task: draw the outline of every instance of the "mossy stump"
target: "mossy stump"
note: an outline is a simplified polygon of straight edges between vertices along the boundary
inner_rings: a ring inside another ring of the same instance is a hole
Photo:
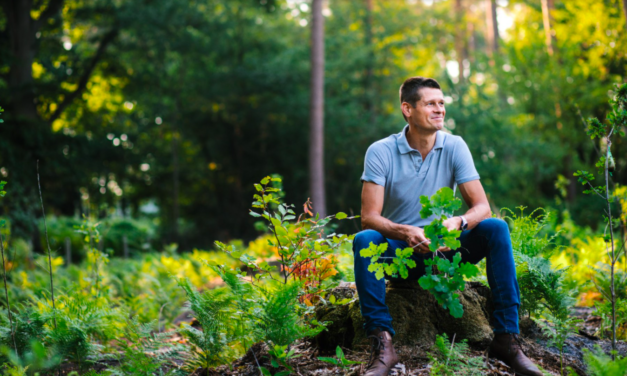
[[[458,319],[452,317],[449,312],[441,307],[430,293],[422,289],[416,281],[408,282],[387,284],[386,301],[393,319],[393,326],[396,333],[394,340],[395,345],[429,347],[433,345],[436,335],[446,333],[451,339],[454,335],[457,341],[465,339],[473,346],[479,348],[486,348],[492,341],[493,333],[489,323],[493,310],[490,289],[479,282],[467,282],[465,291],[461,292],[460,299],[464,309],[464,315]],[[361,315],[357,293],[353,286],[343,285],[330,292],[339,300],[346,298],[357,298],[351,304],[340,306],[319,306],[316,310],[316,316],[319,321],[332,321],[325,331],[315,338],[320,351],[334,351],[338,345],[347,348],[356,349],[369,345],[363,327],[364,320]]]

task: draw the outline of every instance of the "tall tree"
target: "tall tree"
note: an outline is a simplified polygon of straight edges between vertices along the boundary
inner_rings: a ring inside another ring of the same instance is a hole
[[[325,181],[324,170],[324,19],[322,13],[322,0],[312,0],[311,52],[311,86],[310,109],[310,134],[309,157],[310,188],[314,209],[323,218],[326,214]]]
[[[464,83],[464,61],[467,57],[467,50],[465,47],[465,31],[463,26],[464,10],[462,0],[455,0],[454,5],[454,9],[456,24],[457,26],[455,32],[455,48],[458,65],[459,75],[459,83]]]
[[[553,45],[553,39],[551,27],[551,11],[553,8],[553,0],[541,0],[542,6],[543,22],[545,33],[545,41],[548,54],[551,56],[554,54]]]
[[[485,0],[486,10],[486,24],[487,26],[486,30],[488,52],[492,57],[497,50],[498,52],[499,43],[498,22],[497,18],[496,5],[496,0]]]

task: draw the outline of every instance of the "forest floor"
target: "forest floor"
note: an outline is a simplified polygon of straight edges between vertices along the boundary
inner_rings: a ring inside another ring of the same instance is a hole
[[[587,375],[583,361],[584,349],[592,350],[598,345],[608,354],[611,349],[611,341],[598,339],[594,334],[600,325],[600,318],[592,315],[592,308],[579,307],[572,313],[583,321],[579,324],[579,333],[570,335],[564,347],[564,375],[570,366],[578,375]],[[347,359],[363,363],[343,369],[318,360],[319,356],[332,356],[336,354],[322,354],[307,340],[294,346],[295,353],[302,355],[290,362],[298,376],[313,375],[319,376],[334,375],[356,376],[361,375],[370,356],[368,348],[354,350],[344,349]],[[547,374],[560,376],[560,354],[558,348],[547,345],[547,340],[537,325],[532,324],[521,327],[523,351]],[[260,343],[255,348],[255,357],[251,351],[229,366],[223,366],[208,371],[197,371],[193,376],[214,375],[234,376],[238,375],[247,376],[260,375],[257,364],[271,369],[265,348]],[[396,347],[401,362],[390,372],[390,376],[422,376],[430,375],[431,369],[428,349],[415,347]],[[510,368],[501,361],[488,357],[487,350],[471,349],[471,356],[483,357],[485,369],[481,374],[497,376],[514,375]],[[620,340],[617,344],[619,354],[623,356],[627,355],[627,343]]]
[[[365,347],[360,349],[344,349],[345,356],[349,360],[362,362],[343,369],[319,360],[319,356],[332,357],[336,354],[320,353],[312,341],[304,340],[292,347],[295,351],[296,358],[290,361],[290,365],[294,367],[294,374],[301,376],[329,376],[334,375],[357,376],[362,374],[370,356],[369,349]],[[587,375],[583,361],[584,349],[593,350],[595,346],[599,346],[608,354],[611,349],[611,341],[594,336],[600,326],[600,318],[592,315],[592,308],[577,307],[572,314],[581,319],[578,332],[569,336],[564,347],[564,375],[568,374],[569,367],[579,375]],[[521,320],[521,334],[523,350],[547,375],[560,375],[560,354],[558,348],[547,345],[548,341],[538,326],[530,320]],[[207,370],[198,369],[189,376],[261,376],[258,366],[263,366],[275,373],[279,371],[271,367],[265,345],[258,343],[242,357],[230,364]],[[390,376],[426,376],[431,374],[431,370],[429,354],[432,349],[415,346],[397,346],[396,350],[400,360],[396,367],[391,371]],[[514,376],[514,372],[501,361],[488,357],[487,350],[474,349],[470,347],[470,356],[484,358],[484,370],[479,374],[495,376]],[[103,371],[115,365],[116,361],[102,360],[95,363],[92,369],[96,371]],[[77,371],[77,367],[66,363],[61,369],[49,374],[57,376],[66,375],[72,371]],[[163,367],[163,371],[171,370],[183,366],[180,358],[176,357]],[[617,341],[618,353],[622,356],[627,356],[627,341]],[[168,343],[181,343],[186,341],[173,329]]]

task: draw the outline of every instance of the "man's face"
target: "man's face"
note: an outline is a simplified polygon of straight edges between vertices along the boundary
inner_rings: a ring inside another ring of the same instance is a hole
[[[425,131],[434,131],[441,130],[444,125],[444,120],[446,111],[445,109],[443,93],[440,89],[430,88],[423,88],[418,91],[421,98],[412,109],[409,103],[403,102],[402,109],[406,117],[409,124]]]

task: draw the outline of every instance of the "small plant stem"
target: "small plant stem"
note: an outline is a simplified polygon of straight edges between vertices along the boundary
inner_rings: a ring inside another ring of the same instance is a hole
[[[285,264],[285,257],[279,252],[281,258],[284,277],[284,284],[287,284],[289,275]],[[261,196],[264,207],[264,212],[265,210],[268,214],[269,217],[268,205],[265,201],[264,196],[265,192],[265,188],[262,192]],[[272,231],[275,236],[276,241],[277,239],[277,244],[279,251],[283,248],[278,238],[278,236],[273,224],[273,231]]]
[[[448,366],[448,364],[451,356],[453,352],[455,337],[456,337],[456,333],[454,333],[451,343],[451,345],[448,356],[447,355],[447,360],[445,364],[445,366],[449,367]]]
[[[611,145],[611,136],[613,132],[613,128],[606,137],[607,144],[604,173],[605,175],[606,201],[608,209],[607,213],[609,226],[611,246],[611,280],[610,284],[611,292],[612,316],[612,361],[615,357],[616,347],[616,302],[614,280],[616,258],[615,260],[615,248],[613,235],[612,218],[609,187],[609,161],[611,157],[610,151]]]
[[[15,338],[15,334],[13,324],[12,315],[9,297],[8,293],[7,280],[6,274],[5,255],[2,235],[0,233],[0,249],[2,256],[2,262],[3,274],[5,294],[7,304],[7,308],[11,329],[11,334],[16,354],[17,356],[17,347]]]
[[[53,317],[55,330],[57,326],[56,319],[56,310],[54,292],[53,278],[53,274],[51,258],[51,250],[48,236],[46,220],[45,212],[42,193],[41,188],[39,170],[39,160],[37,160],[37,176],[38,186],[41,204],[42,210],[42,215],[44,226],[45,235],[48,249],[49,271],[51,291],[52,306],[54,312]]]

